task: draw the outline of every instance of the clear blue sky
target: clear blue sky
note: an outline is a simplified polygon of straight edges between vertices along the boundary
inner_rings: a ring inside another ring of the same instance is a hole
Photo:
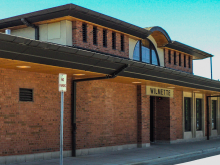
[[[6,1],[2,1],[0,7],[0,19],[48,8],[71,3],[102,13],[133,24],[142,27],[160,26],[166,30],[172,39],[202,50],[214,55],[213,62],[213,79],[220,79],[220,38],[220,0],[177,0],[173,1],[169,0],[101,0],[82,0],[78,1],[74,0],[8,0]],[[194,61],[194,74],[210,78],[210,65],[209,58],[205,60],[200,60]]]

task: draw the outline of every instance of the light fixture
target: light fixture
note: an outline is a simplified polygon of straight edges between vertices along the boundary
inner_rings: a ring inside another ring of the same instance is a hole
[[[176,88],[174,87],[168,87],[166,88],[172,89]]]
[[[142,82],[131,82],[135,84],[141,83]]]
[[[72,74],[75,76],[84,76],[86,74]]]
[[[31,68],[31,66],[15,66],[18,68],[22,68],[23,69],[27,68]]]

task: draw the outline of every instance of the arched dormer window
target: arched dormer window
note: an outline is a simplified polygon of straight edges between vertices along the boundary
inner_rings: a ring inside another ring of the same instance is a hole
[[[150,41],[146,39],[147,40],[139,41],[138,41],[134,49],[133,55],[133,59],[139,61],[151,64],[160,66],[159,58],[156,50],[154,46],[151,41]]]

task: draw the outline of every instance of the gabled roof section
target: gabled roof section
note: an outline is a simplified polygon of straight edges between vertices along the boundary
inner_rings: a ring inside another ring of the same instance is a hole
[[[66,16],[70,16],[87,21],[101,25],[107,27],[126,33],[143,39],[147,38],[151,33],[151,32],[145,29],[120,20],[88,9],[72,4],[67,4],[65,5],[51,8],[34,12],[4,19],[0,20],[0,29],[23,25],[21,19],[24,18],[30,22],[30,23],[34,23],[42,21],[47,20],[58,18]]]
[[[153,26],[155,27],[151,27],[145,28],[145,29],[151,32],[151,36],[154,38],[157,43],[158,48],[159,47],[162,47],[167,44],[171,42],[171,39],[167,32],[162,28],[158,26]]]
[[[214,56],[210,54],[201,50],[197,49],[182,43],[177,41],[172,41],[172,42],[164,46],[165,47],[181,51],[182,52],[189,54],[194,56],[194,59],[203,59],[205,58],[212,57]]]

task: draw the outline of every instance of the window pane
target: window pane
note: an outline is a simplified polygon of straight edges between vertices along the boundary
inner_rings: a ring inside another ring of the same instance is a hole
[[[142,61],[148,63],[150,63],[150,49],[144,46],[142,46]]]
[[[190,69],[191,67],[191,59],[189,55],[188,60],[188,65]]]
[[[103,28],[103,47],[107,47],[107,30],[104,30]]]
[[[82,24],[82,34],[83,42],[87,42],[87,25],[86,24]]]
[[[186,67],[186,55],[184,55],[184,67]]]
[[[212,129],[216,129],[216,106],[217,108],[216,104],[216,100],[212,100]]]
[[[202,109],[201,104],[202,106],[202,100],[200,99],[196,99],[196,129],[198,130],[202,130]]]
[[[124,51],[124,35],[121,35],[121,51]]]
[[[175,66],[177,62],[176,61],[176,52],[174,50],[174,64]]]
[[[152,51],[152,64],[155,65],[159,65],[158,63],[157,54],[156,56],[156,52],[153,48]]]
[[[138,41],[135,47],[133,55],[133,59],[139,61],[155,65],[160,65],[158,57],[157,52],[154,46],[149,40],[145,39],[141,41],[139,41]],[[140,52],[140,48],[141,50],[141,55]],[[140,43],[141,42],[141,45]]]
[[[181,66],[181,53],[179,53],[179,66]]]
[[[190,98],[184,98],[185,112],[185,131],[191,131],[191,107]]]
[[[172,51],[168,50],[168,56],[169,64],[171,64],[171,52]]]
[[[97,27],[93,27],[93,44],[96,45],[97,45]]]
[[[133,59],[139,61],[140,61],[140,42],[138,41],[135,47],[133,55]]]

